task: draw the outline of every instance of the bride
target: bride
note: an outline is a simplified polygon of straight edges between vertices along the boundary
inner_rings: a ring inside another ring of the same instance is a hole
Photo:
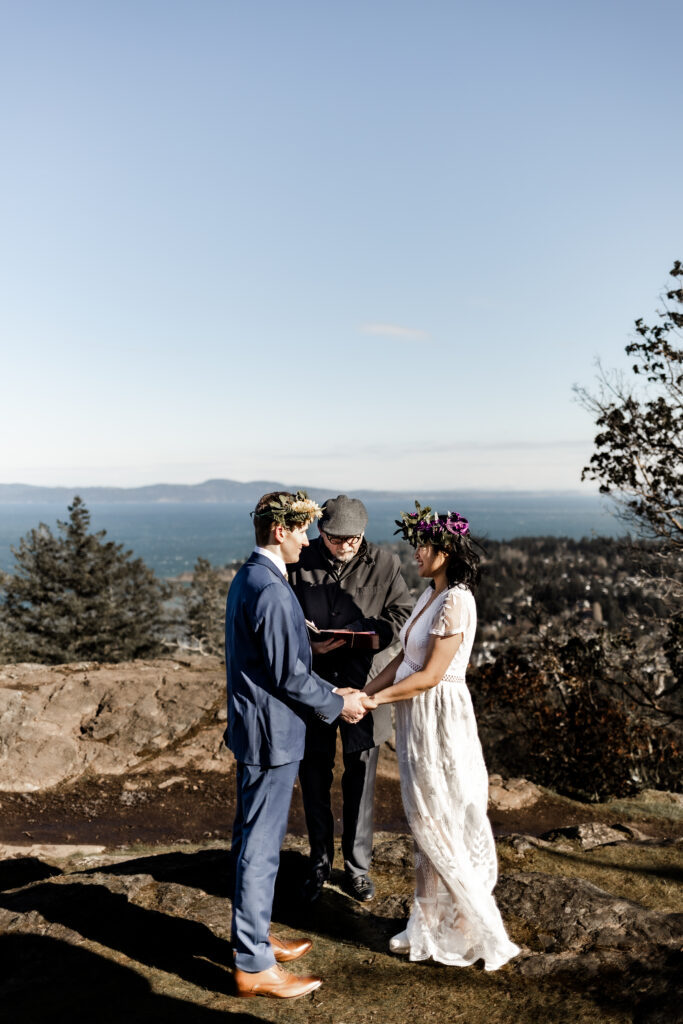
[[[469,537],[469,521],[456,513],[438,515],[416,503],[416,513],[402,513],[398,531],[414,548],[420,577],[432,580],[401,632],[402,652],[365,687],[367,708],[396,702],[396,737],[403,803],[415,844],[416,889],[413,909],[405,930],[390,940],[391,951],[409,954],[410,960],[432,959],[448,965],[467,966],[482,958],[488,971],[496,970],[521,951],[508,937],[492,893],[497,877],[497,861],[492,832],[487,816],[488,778],[465,674],[476,630],[476,606],[472,591],[479,579],[479,559]]]

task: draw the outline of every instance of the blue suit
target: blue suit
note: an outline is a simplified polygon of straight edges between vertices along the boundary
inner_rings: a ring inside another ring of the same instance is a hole
[[[254,973],[269,968],[275,961],[268,939],[274,889],[281,845],[285,834],[293,786],[304,751],[307,713],[311,710],[323,721],[331,724],[340,714],[344,702],[328,683],[312,672],[312,655],[303,612],[289,584],[274,562],[255,551],[237,574],[229,589],[226,610],[226,658],[228,709],[226,742],[237,760],[237,810],[233,834],[236,885],[233,903],[232,941],[237,968]]]

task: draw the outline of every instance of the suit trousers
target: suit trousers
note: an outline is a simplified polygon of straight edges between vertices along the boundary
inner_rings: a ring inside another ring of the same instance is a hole
[[[275,961],[269,938],[275,882],[280,860],[280,850],[286,831],[293,788],[300,762],[296,761],[282,766],[273,767],[236,763],[237,804],[232,843],[235,877],[231,939],[236,967],[253,974],[272,967]]]
[[[372,858],[374,795],[379,746],[370,749],[343,753],[342,796],[343,801],[342,818],[342,850],[345,870],[350,876],[366,875]],[[302,795],[311,851],[311,866],[323,868],[329,876],[334,856],[334,821],[331,806],[331,791],[336,748],[336,729],[326,729],[326,744],[316,741],[317,750],[307,748],[299,769]]]

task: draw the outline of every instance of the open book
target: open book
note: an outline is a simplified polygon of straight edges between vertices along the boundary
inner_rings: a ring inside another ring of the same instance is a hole
[[[363,650],[379,650],[379,635],[374,631],[356,631],[345,629],[319,629],[312,621],[306,620],[310,640],[321,641],[331,639],[344,640],[345,646]]]

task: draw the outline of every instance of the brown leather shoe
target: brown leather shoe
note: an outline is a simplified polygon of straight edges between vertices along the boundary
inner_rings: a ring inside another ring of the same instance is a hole
[[[253,973],[245,972],[235,968],[234,977],[237,996],[242,997],[262,996],[278,998],[294,998],[308,994],[318,988],[322,984],[322,979],[315,977],[304,977],[288,974],[276,964],[265,971]]]
[[[276,961],[280,963],[292,961],[297,959],[307,953],[312,947],[312,941],[309,939],[302,939],[298,941],[289,941],[281,939],[271,933],[270,938],[270,943],[273,950]]]

